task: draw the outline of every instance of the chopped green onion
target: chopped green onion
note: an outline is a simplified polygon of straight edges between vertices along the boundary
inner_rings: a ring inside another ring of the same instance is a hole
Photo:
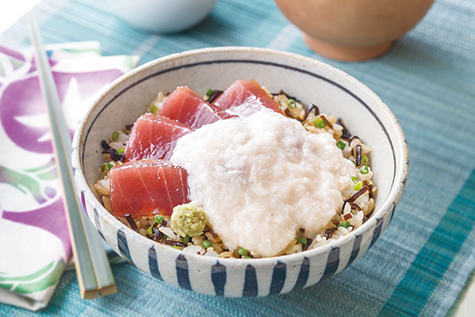
[[[190,240],[190,236],[187,234],[182,240],[183,243],[187,244]]]
[[[154,218],[154,221],[159,224],[163,224],[162,223],[164,219],[164,216],[160,215],[156,215]]]
[[[367,165],[369,163],[369,159],[368,156],[364,155],[361,157],[361,164],[363,165]]]
[[[339,140],[336,145],[338,145],[336,146],[342,150],[344,150],[346,146],[345,142],[344,142],[340,140]]]
[[[360,173],[363,174],[368,174],[369,172],[369,167],[365,165],[363,166],[361,166],[360,169]]]
[[[248,252],[249,254],[249,251],[241,247],[238,251],[238,255],[239,254],[244,257],[247,256]]]
[[[308,244],[307,243],[307,239],[302,237],[298,237],[297,242],[298,243],[304,245]]]
[[[171,246],[174,248],[179,250],[181,249],[177,246]]]
[[[288,99],[287,102],[287,104],[290,109],[294,109],[296,108],[296,104],[295,100],[291,99]]]
[[[212,243],[210,241],[206,240],[204,240],[202,244],[205,249],[210,248],[208,247],[212,247]]]
[[[357,177],[353,176],[352,175],[351,180],[355,183],[359,182],[358,181]]]
[[[162,237],[163,240],[165,240],[169,237],[168,236],[164,234]]]
[[[319,117],[317,119],[313,121],[314,125],[318,128],[322,129],[326,127],[327,124],[325,120],[324,120]]]
[[[120,136],[119,132],[115,131],[112,133],[112,138],[111,136],[112,141],[118,141]]]
[[[121,148],[117,150],[117,154],[123,154],[124,152],[124,148]]]
[[[340,227],[349,228],[351,225],[349,221],[346,221],[341,223],[337,226]]]
[[[153,229],[153,225],[151,226],[147,229],[148,234],[151,235],[153,234],[152,229]]]
[[[111,163],[109,162],[105,164],[105,169],[106,171],[110,171],[110,170],[114,165]]]
[[[212,95],[213,91],[212,89],[208,89],[206,93],[206,96],[209,97]]]
[[[244,259],[251,259],[251,257],[247,256],[245,256]]]
[[[359,191],[361,188],[362,190],[363,184],[362,182],[357,182],[354,187],[355,192],[356,191]]]
[[[158,107],[154,105],[153,107],[152,105],[151,112],[151,113],[156,114],[157,114],[158,110]]]

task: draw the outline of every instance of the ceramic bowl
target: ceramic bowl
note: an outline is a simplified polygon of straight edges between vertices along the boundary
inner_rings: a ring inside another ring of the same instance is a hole
[[[106,242],[118,253],[145,273],[172,285],[204,294],[233,297],[281,294],[313,285],[340,272],[362,256],[378,239],[390,223],[403,190],[408,171],[408,151],[403,132],[394,115],[375,93],[349,75],[324,63],[294,54],[265,49],[238,47],[227,47],[196,50],[168,56],[148,63],[119,78],[94,103],[79,125],[73,141],[72,161],[77,187],[90,219]],[[110,138],[111,132],[133,122],[143,113],[159,91],[173,91],[177,86],[188,85],[202,95],[208,88],[224,89],[237,79],[254,79],[274,93],[282,89],[288,94],[297,96],[305,103],[316,103],[322,112],[342,116],[349,131],[374,148],[372,156],[373,179],[378,188],[374,213],[366,223],[341,239],[315,249],[296,254],[271,258],[251,259],[222,259],[189,254],[154,242],[136,233],[116,219],[103,207],[93,186],[100,176],[98,168],[103,162],[101,141]]]
[[[304,39],[308,46],[317,53],[332,59],[347,61],[358,61],[371,59],[384,54],[395,40],[402,36],[416,25],[424,16],[435,0],[388,0],[384,1],[364,0],[291,0],[275,0],[282,13],[294,24],[304,32]]]
[[[171,1],[167,0],[109,0],[109,6],[115,14],[127,22],[136,27],[150,31],[161,33],[172,33],[184,31],[198,24],[204,20],[212,10],[217,0],[175,0]]]

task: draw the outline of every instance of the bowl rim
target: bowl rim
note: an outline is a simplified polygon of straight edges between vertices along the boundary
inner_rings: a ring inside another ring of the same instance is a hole
[[[187,258],[196,258],[204,262],[208,261],[214,264],[217,258],[188,253],[157,243],[140,235],[118,220],[107,211],[95,196],[86,181],[82,168],[79,148],[81,144],[83,131],[86,123],[97,105],[106,98],[107,94],[123,83],[130,80],[137,84],[149,77],[146,77],[136,82],[131,79],[141,73],[159,64],[170,62],[197,55],[204,55],[218,53],[229,55],[227,60],[238,60],[232,56],[235,52],[249,53],[257,53],[263,55],[271,54],[290,59],[297,60],[313,65],[317,68],[322,68],[336,75],[339,79],[348,81],[375,102],[389,120],[394,131],[392,138],[386,133],[391,145],[394,157],[396,152],[395,145],[401,154],[400,160],[395,160],[394,179],[388,195],[383,203],[365,223],[345,236],[313,249],[294,254],[260,258],[246,259],[240,259],[218,258],[222,262],[249,261],[258,265],[274,264],[281,259],[285,259],[289,261],[296,260],[300,261],[303,256],[311,257],[327,253],[331,250],[342,246],[358,238],[364,232],[377,227],[382,219],[393,210],[401,196],[408,176],[409,158],[408,146],[402,129],[396,117],[387,105],[367,86],[349,74],[333,66],[309,57],[289,52],[265,48],[238,46],[228,46],[224,47],[201,48],[168,55],[145,63],[126,73],[115,80],[105,88],[99,97],[94,100],[76,128],[73,140],[72,163],[80,172],[75,179],[79,187],[79,191],[83,194],[85,199],[93,204],[95,210],[118,230],[124,230],[128,233],[126,238],[135,240],[141,244],[148,244],[176,255],[185,254]],[[112,103],[121,93],[111,98],[106,104]],[[380,123],[383,128],[389,124]],[[176,68],[182,68],[178,62]],[[370,107],[365,108],[371,111]]]

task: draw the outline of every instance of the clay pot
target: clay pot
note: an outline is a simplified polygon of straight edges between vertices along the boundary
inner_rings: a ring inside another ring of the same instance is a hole
[[[346,61],[360,61],[375,58],[385,53],[390,47],[393,42],[414,27],[424,16],[435,0],[274,0],[279,8],[290,21],[304,32],[304,40],[311,49],[317,53],[332,59]]]

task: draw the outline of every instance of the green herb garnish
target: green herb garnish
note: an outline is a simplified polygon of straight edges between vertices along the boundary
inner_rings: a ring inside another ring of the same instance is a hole
[[[307,239],[302,237],[298,237],[297,242],[299,244],[306,245],[307,243]]]
[[[112,133],[112,138],[111,136],[112,141],[118,141],[120,136],[119,132],[115,131]]]
[[[117,150],[117,154],[123,154],[124,152],[124,148],[121,148]]]
[[[326,121],[324,120],[319,117],[317,119],[313,121],[314,125],[318,128],[322,129],[326,127],[327,125]]]
[[[212,95],[213,91],[212,89],[208,89],[206,93],[206,96],[209,97]]]
[[[357,182],[354,187],[355,192],[356,191],[359,191],[361,188],[362,190],[363,184],[362,182]]]
[[[238,255],[239,254],[244,257],[248,255],[249,251],[241,247],[238,251]]]
[[[287,103],[287,104],[290,109],[294,109],[296,108],[296,104],[295,100],[291,99],[288,99],[286,103]]]
[[[349,228],[351,225],[349,221],[345,221],[341,223],[337,226],[340,227]]]
[[[158,107],[154,105],[153,107],[152,105],[151,112],[153,114],[157,114],[158,110]]]
[[[109,162],[105,164],[105,169],[106,171],[110,171],[110,170],[114,165],[111,163]]]
[[[190,240],[190,236],[188,235],[186,235],[182,240],[183,243],[187,244]]]
[[[345,142],[344,142],[340,140],[339,140],[336,145],[338,145],[336,146],[342,150],[344,150],[346,146]]]
[[[361,157],[361,164],[364,165],[368,165],[369,161],[369,160],[368,156],[364,155]]]
[[[156,215],[154,218],[154,221],[159,224],[163,224],[162,223],[164,219],[164,216],[160,215]]]
[[[202,244],[205,249],[210,248],[208,247],[212,247],[212,243],[210,241],[206,240],[204,240]]]
[[[360,173],[363,174],[368,174],[369,172],[369,167],[365,165],[363,166],[361,166],[360,169]]]

